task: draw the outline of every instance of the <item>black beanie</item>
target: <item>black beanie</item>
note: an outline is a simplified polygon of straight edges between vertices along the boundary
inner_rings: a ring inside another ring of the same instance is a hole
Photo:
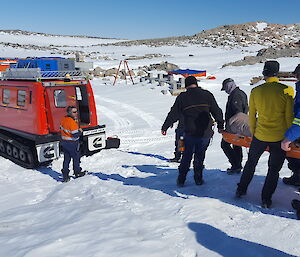
[[[189,76],[185,78],[185,87],[187,87],[193,84],[197,85],[198,87],[197,80],[194,76]]]
[[[265,62],[263,71],[262,73],[264,76],[271,77],[277,76],[279,71],[279,63],[276,61],[269,61]]]

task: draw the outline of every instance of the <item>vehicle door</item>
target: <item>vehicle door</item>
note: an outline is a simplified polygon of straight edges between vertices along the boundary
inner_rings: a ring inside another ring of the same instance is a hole
[[[66,115],[66,110],[68,106],[75,106],[77,109],[76,92],[74,85],[68,85],[66,86],[50,86],[45,88],[45,100],[46,112],[49,130],[52,133],[59,132],[60,124],[61,119]]]

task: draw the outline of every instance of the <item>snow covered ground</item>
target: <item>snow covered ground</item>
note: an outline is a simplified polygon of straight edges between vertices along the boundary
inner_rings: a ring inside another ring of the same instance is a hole
[[[268,155],[264,154],[259,163],[247,195],[239,201],[233,197],[240,175],[227,175],[224,171],[230,166],[220,147],[221,136],[216,132],[207,152],[204,175],[205,184],[196,187],[190,171],[185,187],[181,188],[176,187],[177,164],[167,162],[168,158],[172,157],[174,148],[174,129],[168,130],[167,136],[162,136],[160,132],[161,126],[176,97],[161,94],[162,87],[146,84],[126,85],[124,81],[118,81],[117,86],[112,86],[112,80],[96,79],[92,82],[96,100],[99,123],[107,125],[107,135],[118,135],[122,141],[119,149],[105,150],[90,157],[82,157],[82,167],[91,173],[87,176],[62,184],[60,176],[62,158],[53,162],[52,166],[31,170],[22,168],[0,157],[0,256],[6,257],[144,257],[187,257],[220,256],[233,257],[258,256],[300,256],[299,224],[290,205],[291,199],[299,197],[295,188],[284,185],[281,180],[273,197],[273,208],[264,210],[260,206],[260,194],[267,168]],[[220,91],[222,80],[228,77],[235,79],[238,85],[249,94],[252,87],[249,83],[250,79],[261,74],[263,64],[241,67],[228,67],[220,69],[224,63],[242,58],[245,54],[244,49],[226,50],[192,46],[187,48],[165,47],[158,48],[138,47],[103,47],[102,50],[111,53],[112,57],[120,59],[121,53],[133,54],[137,55],[156,52],[172,55],[165,59],[183,68],[204,69],[216,76],[216,80],[202,80],[199,85],[211,91],[220,105],[224,110],[228,95]],[[286,58],[279,60],[283,71],[292,71],[300,59]],[[128,63],[134,67],[156,62],[153,60],[142,60]],[[119,61],[98,62],[101,67],[117,66]],[[0,49],[8,56],[15,56],[18,50]],[[290,172],[285,164],[279,177],[289,176]],[[244,162],[247,157],[247,152],[244,148]],[[195,57],[188,57],[191,52]]]
[[[47,46],[52,45],[61,46],[65,45],[66,46],[89,46],[91,45],[102,44],[119,42],[122,40],[114,39],[97,38],[87,37],[75,37],[67,36],[51,35],[35,34],[31,34],[25,35],[20,33],[18,34],[14,33],[14,34],[8,32],[0,31],[0,42],[9,43],[18,43],[35,45],[40,46]]]

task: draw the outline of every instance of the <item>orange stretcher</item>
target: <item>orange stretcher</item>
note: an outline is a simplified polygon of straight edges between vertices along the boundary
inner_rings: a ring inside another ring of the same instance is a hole
[[[238,146],[248,147],[249,149],[252,139],[251,137],[250,137],[237,134],[234,134],[226,132],[222,132],[223,139],[227,142]],[[297,146],[293,144],[291,148],[291,150],[286,152],[286,156],[289,157],[300,159],[300,147]],[[268,151],[268,149],[265,150]]]

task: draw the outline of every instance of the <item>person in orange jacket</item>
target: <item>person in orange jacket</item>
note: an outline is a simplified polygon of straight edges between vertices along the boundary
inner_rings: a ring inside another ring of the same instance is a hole
[[[76,106],[67,106],[67,115],[62,118],[60,125],[61,140],[61,144],[64,155],[63,167],[62,171],[63,177],[63,182],[67,182],[70,180],[69,171],[70,173],[69,166],[71,159],[73,160],[73,169],[75,177],[80,177],[85,175],[80,166],[80,147],[79,138],[82,133],[82,129],[78,126],[78,112]]]

